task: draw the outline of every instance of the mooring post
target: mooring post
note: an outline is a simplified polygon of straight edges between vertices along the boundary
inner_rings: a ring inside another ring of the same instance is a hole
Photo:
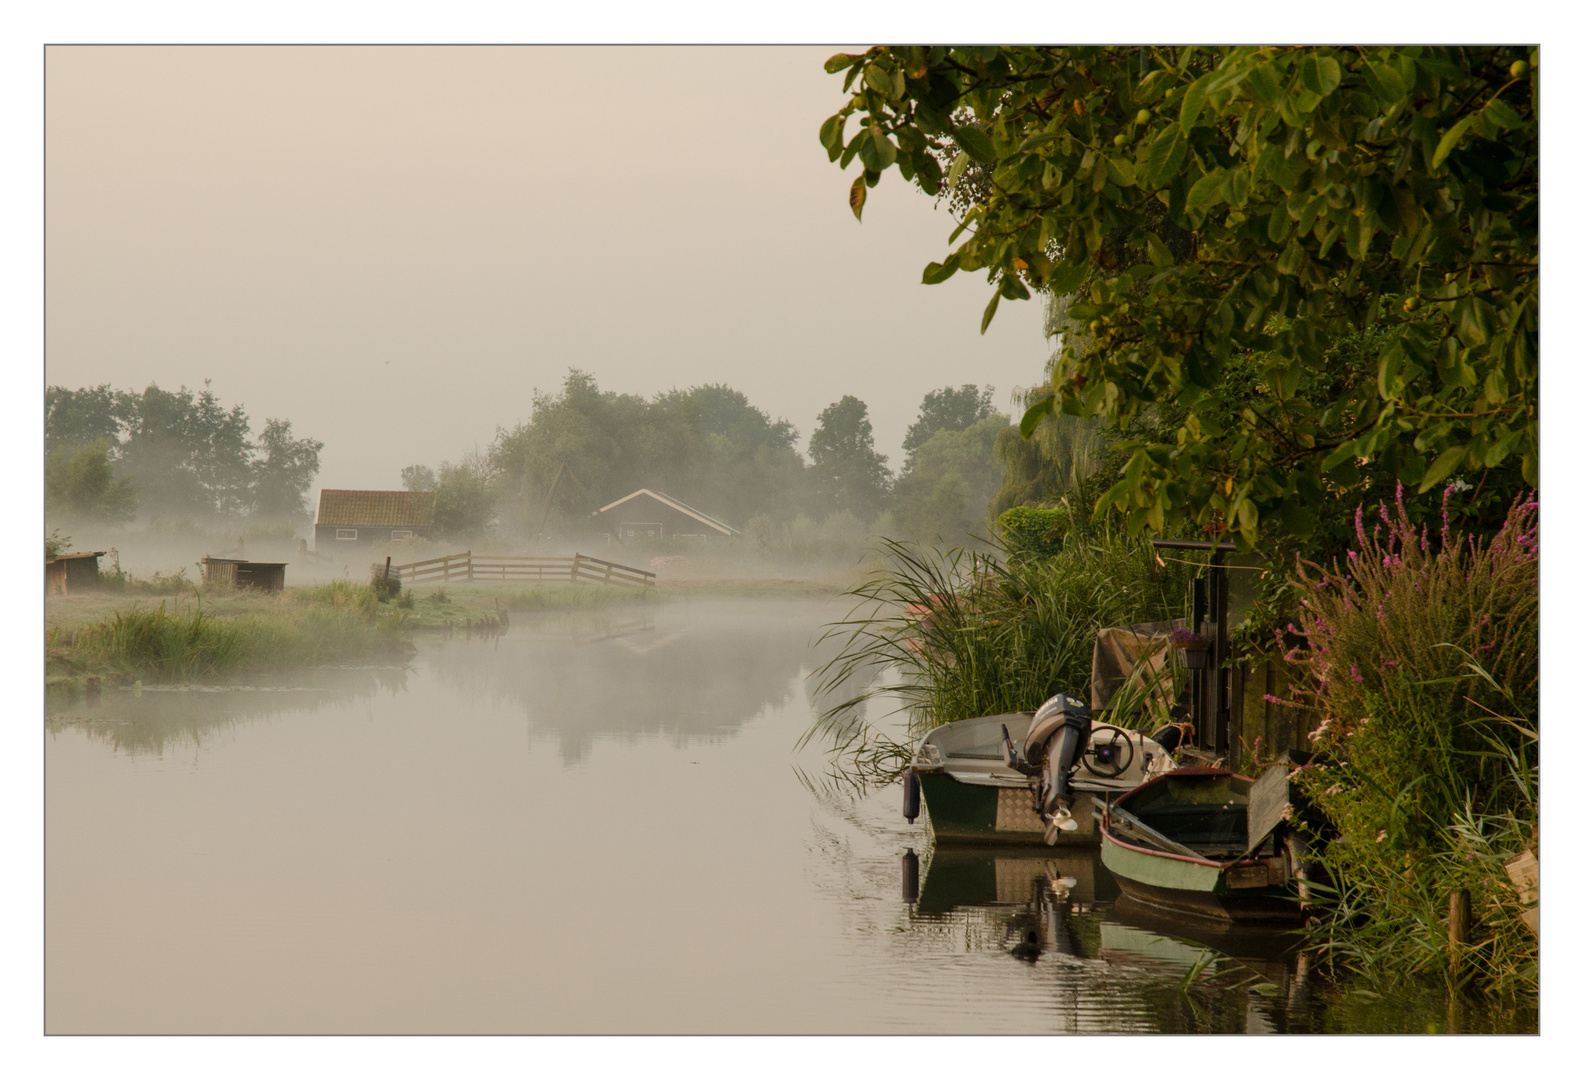
[[[1470,893],[1466,890],[1459,889],[1452,892],[1449,902],[1448,931],[1449,969],[1455,981],[1460,978],[1463,966],[1463,951],[1470,937],[1471,909]]]

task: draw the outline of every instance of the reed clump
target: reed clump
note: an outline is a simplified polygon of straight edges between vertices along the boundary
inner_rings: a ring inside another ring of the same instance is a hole
[[[909,734],[915,736],[941,724],[969,717],[1031,709],[1060,691],[1087,698],[1096,633],[1106,627],[1178,616],[1190,572],[1181,564],[1156,564],[1148,545],[1103,528],[1072,536],[1048,558],[1006,558],[1004,550],[937,549],[883,540],[884,569],[847,592],[859,602],[847,619],[829,626],[820,643],[834,643],[840,651],[815,673],[817,697],[828,703],[805,739],[823,735],[841,753],[871,755],[878,736],[863,721],[865,703],[883,694],[899,699],[910,715]]]
[[[1335,888],[1316,934],[1333,960],[1362,972],[1446,975],[1451,981],[1503,993],[1532,993],[1538,990],[1538,941],[1521,923],[1523,905],[1503,866],[1527,848],[1538,856],[1539,632],[1537,500],[1515,502],[1502,529],[1486,544],[1448,528],[1445,510],[1439,535],[1410,521],[1399,490],[1397,505],[1354,518],[1357,548],[1329,568],[1302,566],[1298,578],[1300,609],[1287,658],[1302,665],[1299,703],[1314,710],[1312,741],[1324,758],[1300,774],[1305,789],[1337,829],[1324,851]],[[1463,943],[1448,943],[1449,898],[1457,890],[1471,897],[1473,926]]]

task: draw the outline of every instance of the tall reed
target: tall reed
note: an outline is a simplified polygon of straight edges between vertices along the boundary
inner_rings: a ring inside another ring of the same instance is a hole
[[[827,627],[820,643],[833,642],[840,651],[814,674],[817,697],[827,702],[804,741],[820,736],[847,753],[873,742],[864,719],[867,703],[881,696],[895,697],[908,712],[911,737],[954,719],[1031,709],[1060,691],[1087,699],[1096,634],[1106,626],[1162,619],[1179,614],[1188,574],[1179,563],[1160,568],[1145,544],[1131,544],[1121,535],[1101,531],[1082,537],[1072,536],[1052,558],[1008,560],[993,552],[930,548],[884,540],[885,568],[847,593],[859,602],[847,618]]]

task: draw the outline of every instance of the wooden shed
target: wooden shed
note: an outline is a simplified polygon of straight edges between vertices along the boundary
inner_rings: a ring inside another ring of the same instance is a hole
[[[740,535],[740,531],[667,495],[647,489],[641,489],[594,512],[594,516],[605,524],[610,535],[622,541],[646,537],[701,537],[717,539],[728,539]]]
[[[433,525],[435,501],[435,492],[331,489],[321,489],[315,529],[315,549],[322,554],[338,546],[363,545],[409,539],[428,538]]]
[[[280,592],[284,587],[284,570],[286,563],[253,562],[241,559],[206,557],[201,561],[203,568],[203,581],[207,584],[229,584],[238,588],[252,588],[266,592]]]
[[[45,560],[46,592],[63,595],[97,589],[100,582],[98,559],[107,552],[99,551],[66,554]]]

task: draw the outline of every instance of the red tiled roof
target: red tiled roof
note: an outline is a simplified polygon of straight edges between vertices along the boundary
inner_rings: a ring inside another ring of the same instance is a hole
[[[319,525],[378,527],[429,527],[433,524],[435,492],[327,489],[321,489],[317,520]]]

